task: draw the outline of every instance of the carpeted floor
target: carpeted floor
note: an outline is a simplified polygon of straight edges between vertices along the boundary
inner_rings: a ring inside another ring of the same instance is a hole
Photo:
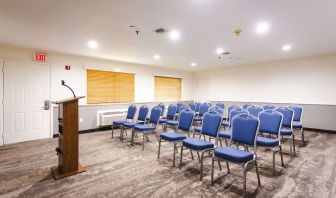
[[[119,138],[111,139],[110,131],[99,132],[80,135],[80,161],[86,168],[86,172],[60,180],[54,180],[51,174],[50,168],[57,164],[57,157],[54,150],[57,143],[56,138],[14,144],[0,147],[0,197],[240,197],[243,193],[242,167],[235,165],[231,165],[231,174],[227,174],[224,164],[221,172],[216,163],[215,175],[216,181],[214,186],[210,186],[210,158],[206,159],[204,165],[204,180],[199,182],[199,166],[197,160],[192,161],[189,152],[184,152],[184,163],[182,169],[172,167],[172,144],[162,143],[161,159],[157,160],[157,153],[158,143],[153,135],[145,146],[145,151],[141,151],[140,143],[131,148],[129,140],[120,143]],[[298,140],[296,157],[291,158],[289,154],[283,154],[286,168],[281,168],[279,155],[276,156],[277,177],[272,175],[272,152],[259,148],[258,152],[262,186],[258,188],[256,174],[254,168],[248,174],[247,185],[248,197],[336,197],[336,134],[329,134],[306,131],[307,145],[302,145]],[[283,151],[289,153],[288,142],[285,141]]]

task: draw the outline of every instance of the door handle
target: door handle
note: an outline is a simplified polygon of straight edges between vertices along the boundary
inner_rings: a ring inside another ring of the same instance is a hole
[[[50,100],[44,100],[44,107],[41,107],[41,110],[49,110],[50,108]]]

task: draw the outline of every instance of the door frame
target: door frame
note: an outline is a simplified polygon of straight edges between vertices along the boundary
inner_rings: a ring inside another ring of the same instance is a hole
[[[1,133],[0,142],[0,146],[5,145],[4,132],[4,122],[5,118],[3,112],[4,114],[4,93],[5,91],[4,86],[5,64],[6,61],[13,61],[25,63],[34,64],[40,64],[47,65],[49,68],[49,79],[50,79],[48,87],[49,87],[49,97],[50,101],[49,118],[49,138],[53,138],[53,129],[52,122],[53,116],[52,118],[53,112],[52,114],[53,108],[53,106],[51,102],[51,68],[51,64],[47,62],[42,62],[42,63],[29,60],[20,59],[10,58],[0,58],[0,67],[1,69],[0,82],[1,80],[0,85],[2,90],[0,94],[1,106],[1,111],[0,113],[1,117],[0,122],[2,125],[1,124],[0,135]]]

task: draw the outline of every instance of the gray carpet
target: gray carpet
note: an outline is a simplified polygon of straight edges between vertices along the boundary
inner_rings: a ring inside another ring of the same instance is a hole
[[[80,161],[86,168],[86,172],[60,180],[54,180],[49,169],[57,163],[57,157],[54,150],[57,142],[56,138],[14,144],[0,147],[0,197],[240,197],[243,193],[242,167],[235,165],[231,165],[231,174],[227,174],[224,164],[221,172],[216,163],[215,175],[216,181],[214,186],[210,186],[210,158],[205,159],[204,176],[203,182],[199,181],[199,166],[197,160],[192,161],[189,152],[184,152],[184,161],[182,170],[172,167],[172,144],[162,143],[161,159],[157,160],[157,153],[158,143],[153,135],[145,146],[145,151],[141,151],[140,143],[132,147],[129,141],[120,142],[118,138],[111,139],[110,131],[99,132],[80,135]],[[280,167],[280,156],[276,156],[277,177],[272,175],[272,152],[259,148],[258,152],[262,186],[258,188],[256,174],[254,168],[248,174],[247,185],[248,197],[336,197],[336,134],[329,134],[306,131],[306,146],[297,141],[297,157],[290,157],[288,142],[284,142],[284,159],[286,168]]]

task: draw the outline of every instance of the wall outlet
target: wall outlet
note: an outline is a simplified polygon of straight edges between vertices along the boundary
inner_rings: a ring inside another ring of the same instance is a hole
[[[83,123],[84,119],[83,121],[83,118],[80,118],[79,121],[81,123]]]

